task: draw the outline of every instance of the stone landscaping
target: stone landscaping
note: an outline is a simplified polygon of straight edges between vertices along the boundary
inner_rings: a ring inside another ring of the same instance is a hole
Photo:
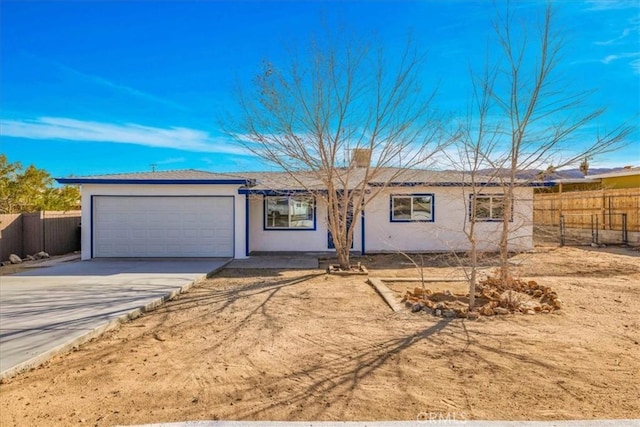
[[[363,265],[359,262],[352,266],[350,270],[343,269],[340,265],[334,264],[329,265],[326,269],[326,274],[349,275],[368,275],[369,273],[368,269]]]
[[[25,261],[31,261],[43,259],[50,258],[49,253],[42,251],[32,255],[28,255],[23,259],[19,256],[15,254],[10,254],[8,261],[2,262],[2,266],[13,264],[19,264]]]
[[[562,308],[562,303],[557,294],[550,287],[541,285],[532,280],[511,279],[508,284],[502,284],[499,279],[494,276],[489,276],[478,283],[476,291],[475,307],[473,311],[468,311],[469,294],[464,292],[452,292],[448,289],[437,293],[426,287],[416,287],[412,290],[407,290],[401,301],[413,312],[425,312],[439,317],[476,319],[479,315],[487,316],[504,315],[515,313],[526,314],[549,313]]]

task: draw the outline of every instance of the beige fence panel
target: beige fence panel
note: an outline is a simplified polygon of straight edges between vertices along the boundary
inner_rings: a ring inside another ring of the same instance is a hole
[[[560,222],[560,214],[565,216],[565,226],[573,228],[591,228],[592,216],[598,216],[598,228],[602,230],[622,230],[623,214],[626,214],[627,232],[640,232],[640,189],[606,189],[604,190],[580,191],[561,193],[540,193],[534,195],[534,224],[541,225],[558,226]]]
[[[561,193],[539,193],[534,195],[534,232],[539,241],[559,242],[563,244],[581,245],[590,244],[627,244],[640,247],[640,189],[604,189],[602,190],[576,191]],[[560,217],[563,218],[564,226],[560,226]]]
[[[59,212],[55,211],[44,211],[31,213],[0,215],[0,260],[7,260],[10,254],[14,253],[21,257],[43,251],[53,255],[65,254],[80,249],[80,222],[81,218],[80,211]]]
[[[42,231],[41,212],[23,213],[23,254],[17,254],[22,257],[28,254],[34,254],[41,251],[45,251],[44,244],[42,237]]]
[[[46,211],[42,213],[42,226],[44,250],[50,254],[63,254],[72,252],[79,249],[80,235],[80,225],[81,219],[79,211],[67,212]]]
[[[0,260],[7,260],[10,254],[14,253],[19,254],[23,253],[23,242],[22,237],[23,221],[22,214],[0,214]]]

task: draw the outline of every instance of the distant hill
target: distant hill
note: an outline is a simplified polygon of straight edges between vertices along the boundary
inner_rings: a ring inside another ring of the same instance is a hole
[[[585,177],[579,169],[576,168],[572,169],[561,170],[545,176],[544,180],[549,181],[559,179],[579,179]],[[538,169],[534,169],[530,170],[519,171],[516,176],[521,179],[532,180],[537,178],[542,171]],[[590,168],[587,176],[613,172],[622,170],[625,168],[620,167],[618,168]],[[490,175],[494,174],[497,170],[486,169],[478,172],[481,174]],[[506,169],[503,172],[505,176],[508,172]]]

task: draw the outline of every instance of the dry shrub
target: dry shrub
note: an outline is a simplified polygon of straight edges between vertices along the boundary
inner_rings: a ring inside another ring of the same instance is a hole
[[[522,293],[512,290],[507,290],[500,295],[499,305],[504,308],[514,311],[519,310],[523,303],[525,299],[526,295]]]

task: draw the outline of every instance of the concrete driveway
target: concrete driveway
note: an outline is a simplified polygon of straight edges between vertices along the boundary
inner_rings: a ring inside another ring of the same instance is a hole
[[[182,260],[96,260],[67,263],[8,276],[0,276],[0,378],[8,377],[20,371],[39,365],[54,355],[95,337],[120,323],[158,305],[190,287],[195,281],[204,277],[209,273],[223,267],[231,260],[206,258]]]

